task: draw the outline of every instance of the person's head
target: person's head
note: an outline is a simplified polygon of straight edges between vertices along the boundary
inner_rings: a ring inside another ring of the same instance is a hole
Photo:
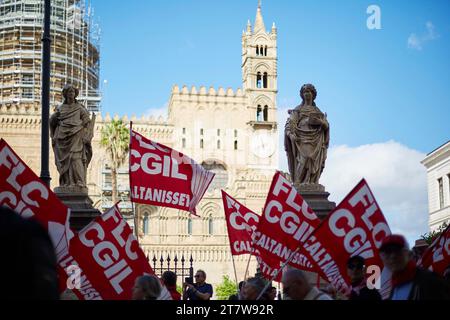
[[[162,280],[165,286],[168,287],[176,287],[177,277],[177,276],[174,272],[170,271],[165,271],[162,276]]]
[[[79,94],[79,90],[75,87],[72,85],[69,84],[64,87],[62,92],[65,99],[64,103],[71,103],[76,102],[76,99]]]
[[[362,283],[360,282],[364,280],[366,268],[365,267],[365,260],[363,257],[359,256],[354,256],[350,258],[349,258],[347,262],[347,273],[350,279],[352,285],[356,285]]]
[[[242,300],[256,300],[261,293],[264,289],[266,284],[264,280],[260,278],[256,277],[252,278],[249,278],[245,283],[243,286],[241,294]]]
[[[2,276],[0,295],[0,300],[59,300],[57,265],[57,260],[53,244],[48,233],[41,224],[34,219],[25,219],[11,209],[0,206],[0,251],[2,255],[2,263],[0,263],[0,273]]]
[[[199,269],[194,276],[196,284],[201,285],[205,283],[206,279],[206,274],[204,270]]]
[[[317,91],[315,87],[311,84],[306,84],[302,86],[300,91],[300,95],[302,99],[303,100],[302,105],[307,105],[305,104],[309,103],[314,106],[316,106],[315,102],[314,102],[317,96]]]
[[[132,300],[156,300],[161,293],[162,287],[160,281],[156,276],[152,275],[145,275],[137,278],[134,285],[133,289]]]
[[[277,290],[276,287],[272,286],[268,291],[268,295],[267,295],[269,300],[275,300],[277,294]]]
[[[282,280],[283,288],[283,293],[286,300],[303,300],[312,288],[308,281],[308,280],[304,272],[300,270],[292,268],[290,268],[283,272]]]
[[[412,256],[406,239],[401,235],[394,235],[396,234],[385,237],[380,248],[380,255],[382,259],[384,264],[390,271],[394,273],[403,271],[411,260]]]

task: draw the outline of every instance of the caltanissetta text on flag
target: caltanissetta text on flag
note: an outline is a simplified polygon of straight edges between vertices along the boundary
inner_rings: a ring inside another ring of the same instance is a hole
[[[174,208],[196,214],[196,207],[207,190],[215,175],[213,172],[208,171],[187,156],[171,148],[148,139],[131,129],[130,150],[130,176],[131,198],[133,202],[158,206]]]

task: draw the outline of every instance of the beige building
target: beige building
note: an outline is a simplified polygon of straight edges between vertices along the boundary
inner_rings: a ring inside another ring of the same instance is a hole
[[[437,229],[445,222],[450,222],[450,141],[449,141],[426,156],[422,163],[426,168],[427,172],[428,198],[430,219],[429,222],[430,229],[433,231]]]
[[[149,256],[165,257],[185,254],[187,258],[192,254],[195,269],[202,268],[208,273],[208,283],[219,284],[224,274],[234,279],[234,272],[230,253],[220,189],[224,190],[254,211],[261,212],[274,173],[278,166],[277,89],[277,31],[274,24],[267,32],[259,5],[253,28],[249,22],[242,35],[242,87],[235,90],[228,88],[173,86],[169,101],[167,119],[121,117],[126,122],[132,120],[134,129],[151,139],[179,150],[216,173],[215,179],[197,208],[200,218],[190,217],[188,213],[173,209],[138,205],[136,209],[141,246]],[[17,112],[22,107],[19,102],[19,109],[2,107],[0,114],[0,134],[30,166],[35,172],[39,173],[40,155],[40,113],[33,111]],[[107,165],[109,160],[104,151],[99,145],[101,128],[111,120],[111,116],[98,115],[94,140],[94,157],[88,171],[89,193],[96,207],[103,211],[110,207],[111,176]],[[131,211],[131,205],[127,200],[129,195],[128,168],[124,167],[119,173],[118,181],[120,193],[125,201],[121,205],[124,213]],[[239,280],[243,279],[248,256],[242,256],[235,259]],[[56,187],[58,177],[51,151],[51,165],[52,187]],[[250,275],[256,272],[256,262],[251,260]],[[132,218],[129,223],[134,227]]]

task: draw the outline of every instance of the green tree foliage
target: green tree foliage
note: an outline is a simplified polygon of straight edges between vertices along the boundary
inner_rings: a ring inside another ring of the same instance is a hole
[[[441,235],[449,225],[449,223],[447,222],[442,223],[437,230],[427,233],[420,237],[428,243],[428,245],[431,245],[433,241]]]
[[[221,284],[219,284],[216,288],[216,295],[218,300],[228,300],[229,296],[237,293],[237,286],[235,282],[230,280],[228,276],[223,276],[223,280]]]
[[[114,205],[118,201],[117,186],[117,170],[123,165],[127,159],[129,148],[129,130],[126,125],[122,120],[113,120],[103,128],[101,132],[101,138],[100,145],[106,150],[109,157],[112,177],[112,200]]]

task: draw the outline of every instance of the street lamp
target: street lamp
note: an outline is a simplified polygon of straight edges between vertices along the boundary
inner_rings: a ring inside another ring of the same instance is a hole
[[[50,90],[51,46],[50,24],[51,10],[51,0],[44,0],[44,31],[42,39],[42,76],[41,87],[42,91],[41,98],[41,112],[42,116],[41,123],[41,168],[40,179],[49,187],[51,179],[49,169],[49,120],[50,98]]]

